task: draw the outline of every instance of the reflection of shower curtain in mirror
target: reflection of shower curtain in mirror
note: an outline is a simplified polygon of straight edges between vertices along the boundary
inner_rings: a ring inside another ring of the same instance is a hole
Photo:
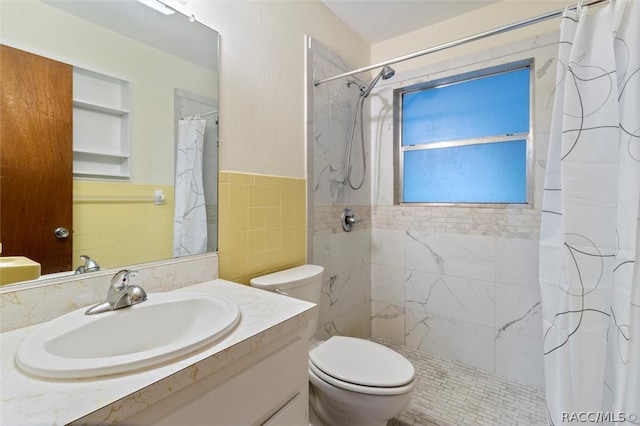
[[[178,142],[176,154],[175,202],[173,256],[179,256],[202,253],[206,252],[207,244],[207,223],[205,199],[203,185],[203,144],[206,119],[184,119],[178,121]]]

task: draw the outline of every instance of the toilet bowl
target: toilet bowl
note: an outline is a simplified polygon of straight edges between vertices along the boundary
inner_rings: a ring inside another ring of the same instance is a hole
[[[309,356],[309,389],[310,405],[320,420],[328,426],[338,426],[343,425],[356,426],[360,425],[367,426],[384,425],[408,406],[412,396],[415,382],[415,370],[412,364],[404,357],[391,349],[379,344],[365,339],[342,336],[334,336],[325,341],[316,341],[313,337],[317,327],[317,319],[309,324],[309,338],[311,342]],[[251,286],[319,304],[321,291],[323,267],[315,265],[305,265],[255,278],[250,281]]]
[[[387,421],[401,412],[409,403],[413,394],[415,371],[411,363],[399,354],[384,346],[364,339],[341,336],[334,336],[309,352],[310,403],[316,413],[327,425],[386,425]]]

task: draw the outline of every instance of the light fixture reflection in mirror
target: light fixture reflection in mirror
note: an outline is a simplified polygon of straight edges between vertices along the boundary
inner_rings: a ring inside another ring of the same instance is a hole
[[[74,112],[74,174],[68,178],[73,180],[73,251],[69,273],[82,264],[81,255],[87,255],[96,260],[103,269],[108,269],[172,258],[174,192],[175,148],[177,133],[177,120],[184,117],[217,111],[207,117],[204,176],[207,198],[208,252],[217,250],[217,185],[218,38],[218,33],[180,13],[166,16],[133,0],[111,1],[52,0],[48,1],[25,0],[20,2],[0,0],[0,42],[5,45],[71,65],[75,71],[82,70],[129,83],[128,127],[129,143],[112,157],[125,158],[128,163],[128,175],[114,177],[96,167],[82,168],[87,157],[106,158],[114,152],[88,152],[87,146],[78,147],[76,141],[83,133],[77,111]],[[28,225],[6,221],[3,212],[1,238],[5,239],[5,229],[12,227],[26,235]],[[166,196],[164,205],[156,206],[153,202],[155,190],[162,190]],[[100,126],[93,124],[88,132],[97,140],[101,135]],[[17,255],[4,243],[2,256]],[[8,185],[3,181],[3,194]]]

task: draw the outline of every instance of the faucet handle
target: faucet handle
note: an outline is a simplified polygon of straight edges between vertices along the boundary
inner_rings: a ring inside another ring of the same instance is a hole
[[[125,269],[117,272],[112,278],[107,294],[105,302],[95,305],[87,310],[85,314],[90,315],[122,308],[143,302],[147,299],[147,294],[139,285],[130,285],[130,278],[137,275],[138,271]]]
[[[119,291],[123,289],[124,287],[129,285],[130,278],[138,274],[138,270],[128,270],[124,269],[126,270],[121,270],[114,275],[111,281],[111,286],[113,290]]]
[[[134,286],[130,286],[128,290],[130,302],[132,305],[143,302],[143,301],[147,300],[147,295],[144,289],[137,285],[132,285]]]
[[[90,272],[95,272],[100,270],[100,267],[97,262],[88,256],[86,255],[80,255],[81,260],[85,261],[84,265],[79,265],[75,271],[75,274],[80,274]]]
[[[81,255],[80,258],[85,262],[84,269],[85,272],[92,272],[99,271],[100,267],[96,261],[88,256],[84,255]]]

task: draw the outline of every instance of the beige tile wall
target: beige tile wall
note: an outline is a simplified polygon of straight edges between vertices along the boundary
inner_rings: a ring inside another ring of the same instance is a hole
[[[111,182],[74,180],[74,192],[73,215],[73,269],[84,263],[78,256],[87,255],[95,259],[103,269],[126,265],[171,258],[172,252],[174,201],[172,185],[152,185]],[[155,205],[153,201],[154,190],[163,189],[166,199],[163,205]]]
[[[246,284],[253,277],[289,267],[304,264],[306,259],[306,179],[221,171],[219,185],[219,258],[220,278]]]

